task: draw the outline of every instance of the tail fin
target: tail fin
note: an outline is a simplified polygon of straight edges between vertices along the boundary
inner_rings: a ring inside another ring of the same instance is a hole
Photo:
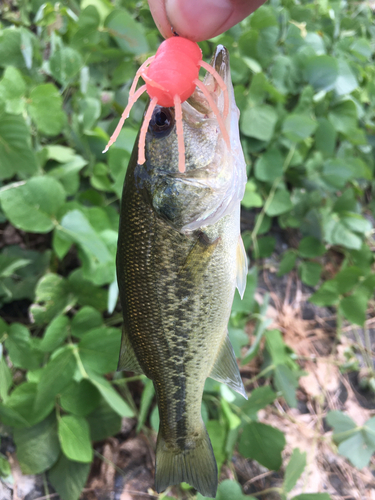
[[[167,444],[160,431],[158,437],[156,453],[156,461],[155,488],[158,493],[165,490],[168,486],[178,484],[181,482],[187,482],[197,490],[204,496],[214,498],[216,494],[218,482],[218,470],[211,443],[206,428],[202,422],[201,432],[198,437],[191,438],[190,444],[184,450],[168,449]]]

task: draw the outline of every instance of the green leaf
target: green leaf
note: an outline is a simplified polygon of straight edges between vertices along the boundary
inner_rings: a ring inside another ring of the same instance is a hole
[[[85,416],[92,412],[98,405],[101,399],[98,391],[87,379],[83,379],[79,382],[74,381],[63,390],[60,397],[60,404],[64,410],[78,416]]]
[[[336,80],[334,88],[337,95],[341,96],[350,93],[358,87],[358,82],[355,76],[348,63],[343,59],[337,59],[338,67],[338,76]]]
[[[375,450],[375,447],[369,445],[363,432],[358,431],[350,437],[339,444],[338,449],[339,453],[345,457],[356,467],[360,469],[368,466],[370,462],[372,456]]]
[[[7,179],[13,177],[16,173],[21,177],[29,176],[37,172],[38,167],[35,155],[30,144],[30,133],[22,116],[9,114],[2,112],[0,105],[0,179]],[[0,201],[2,201],[4,190],[0,192]]]
[[[350,135],[357,126],[357,110],[356,106],[354,102],[350,100],[346,100],[334,106],[332,110],[329,114],[329,119],[332,124],[337,132],[340,132],[346,135]]]
[[[337,283],[332,280],[325,282],[309,299],[309,301],[319,306],[328,306],[336,304],[339,300],[340,293],[337,287]]]
[[[90,436],[93,441],[100,441],[105,439],[108,437],[113,436],[120,432],[121,428],[122,417],[109,406],[103,398],[100,398],[100,403],[86,418],[90,427]]]
[[[63,500],[78,500],[80,496],[81,492],[85,485],[90,471],[90,466],[89,464],[72,461],[68,459],[62,454],[61,454],[57,462],[48,472],[48,477],[51,484],[61,498]]]
[[[8,28],[0,30],[0,67],[14,66],[24,68],[25,64],[24,58],[21,51],[21,43],[22,45],[21,36],[22,30],[13,26]]]
[[[337,288],[341,295],[349,292],[358,283],[360,279],[363,275],[363,271],[358,267],[355,266],[351,266],[346,268],[339,271],[335,276],[334,280],[337,284]]]
[[[246,185],[245,192],[244,196],[241,202],[242,206],[246,207],[244,208],[258,207],[262,206],[263,202],[262,198],[259,194],[255,192],[256,187],[254,183],[250,181],[248,181]]]
[[[129,406],[120,396],[106,379],[97,375],[93,373],[89,373],[90,380],[99,391],[110,407],[122,417],[132,417],[134,414],[132,410]]]
[[[326,156],[333,156],[336,146],[337,134],[335,129],[331,122],[325,117],[321,117],[317,119],[318,123],[318,126],[315,133],[315,139],[316,149],[322,152]]]
[[[42,408],[52,400],[72,381],[76,368],[76,359],[72,349],[68,346],[63,349],[54,357],[53,357],[43,369],[38,385],[38,389],[35,404],[35,409]]]
[[[277,178],[281,176],[283,172],[283,167],[284,159],[279,149],[275,148],[270,148],[256,161],[255,165],[255,169],[254,173],[256,178],[262,181],[272,183]]]
[[[327,91],[332,90],[335,86],[337,78],[339,73],[337,60],[334,57],[326,55],[317,55],[319,56],[314,56],[308,59],[305,64],[305,77],[310,85],[312,85],[317,92],[322,90]]]
[[[75,337],[80,338],[86,333],[94,329],[103,325],[103,319],[101,313],[94,308],[89,306],[85,306],[79,310],[73,318],[71,324],[71,334]]]
[[[299,244],[298,249],[298,253],[303,257],[308,258],[312,258],[317,257],[323,255],[326,251],[325,245],[315,238],[311,236],[309,236],[302,239]]]
[[[54,351],[57,347],[61,345],[67,336],[69,332],[69,318],[66,316],[59,316],[54,318],[48,326],[41,342],[38,348],[44,352],[50,352]]]
[[[282,259],[281,259],[277,276],[283,276],[283,275],[288,273],[294,268],[296,261],[297,256],[294,250],[288,250],[283,254]]]
[[[34,121],[39,131],[46,135],[53,136],[59,134],[66,120],[65,115],[62,109],[62,99],[58,90],[52,83],[48,83],[37,86],[31,91],[29,101],[28,107],[30,115]]]
[[[298,386],[298,375],[294,372],[285,364],[277,364],[274,371],[274,381],[276,389],[281,392],[286,401],[289,406],[294,408],[297,407],[297,403],[295,391]]]
[[[368,304],[368,299],[367,294],[358,290],[353,292],[353,294],[347,297],[342,298],[339,305],[339,309],[342,314],[351,322],[360,326],[364,326]]]
[[[82,362],[86,370],[95,372],[99,374],[104,374],[117,369],[118,357],[120,351],[121,337],[121,330],[114,328],[100,327],[86,333],[82,336],[78,346]]]
[[[8,392],[12,384],[12,374],[8,366],[2,353],[2,345],[0,345],[0,399],[4,401],[8,400]]]
[[[58,424],[58,435],[62,450],[66,457],[71,460],[87,463],[91,462],[93,457],[93,451],[90,440],[89,430],[89,426],[86,420],[82,417],[70,415],[59,417]]]
[[[0,478],[8,478],[11,474],[11,468],[9,463],[7,459],[4,457],[0,455]]]
[[[8,330],[8,337],[5,342],[5,346],[8,352],[10,359],[15,367],[32,370],[37,368],[40,366],[42,359],[42,353],[36,349],[35,343],[26,327],[19,323],[13,323]]]
[[[71,291],[68,282],[62,277],[52,273],[47,273],[38,283],[36,290],[36,303],[31,306],[30,311],[36,324],[40,324],[49,322],[56,316],[62,314],[65,310],[74,305],[77,299]]]
[[[312,135],[317,127],[317,122],[309,117],[308,115],[296,114],[291,114],[286,117],[283,123],[283,132],[286,137],[290,140],[297,143],[303,141]]]
[[[257,241],[257,247],[254,246],[253,255],[255,259],[258,258],[263,258],[270,257],[274,251],[276,243],[276,239],[272,236],[263,236],[265,237],[258,238]]]
[[[275,193],[270,203],[266,209],[266,214],[272,217],[280,215],[292,209],[293,205],[290,198],[290,193],[285,189],[278,189]]]
[[[255,106],[251,108],[247,108],[241,115],[240,124],[241,132],[246,136],[264,141],[268,141],[272,138],[278,118],[277,112],[271,106],[265,105]]]
[[[241,350],[244,346],[249,344],[249,339],[248,335],[244,332],[244,330],[239,328],[235,328],[230,325],[228,327],[228,332],[229,338],[234,350],[235,354],[237,358],[241,357]]]
[[[306,452],[301,453],[301,452],[298,448],[294,448],[291,456],[285,471],[283,486],[284,492],[289,492],[293,489],[304,470],[306,466]]]
[[[60,448],[57,433],[57,427],[54,415],[50,415],[49,417],[32,427],[19,429],[15,429],[14,434],[14,439],[17,451],[17,458],[24,474],[39,474],[48,469],[56,462],[60,452]]]
[[[5,112],[12,114],[19,114],[23,112],[24,108],[24,95],[26,90],[26,86],[21,73],[15,68],[10,66],[5,69],[2,80],[0,82],[0,101],[3,101],[5,105]]]
[[[225,448],[225,444],[227,433],[226,426],[222,425],[218,420],[209,420],[206,425],[207,430],[209,435],[214,453],[219,471],[226,458]]]
[[[253,390],[249,399],[249,400],[242,405],[241,410],[249,416],[250,418],[255,419],[258,411],[264,408],[275,400],[277,396],[270,386],[263,386]]]
[[[308,262],[302,262],[299,268],[300,273],[302,282],[312,287],[317,285],[320,280],[321,273],[323,268],[322,265],[316,262],[306,261]]]
[[[71,82],[81,69],[83,65],[83,62],[81,56],[77,51],[70,47],[58,47],[54,52],[50,58],[49,63],[50,70],[52,75],[57,81],[63,85],[66,85]]]
[[[139,432],[142,428],[145,422],[152,402],[155,394],[154,386],[152,380],[147,379],[144,388],[142,392],[140,407],[137,426],[136,431]]]
[[[353,431],[357,429],[355,422],[347,415],[337,410],[333,410],[335,411],[330,411],[327,415],[326,419],[328,424],[334,428],[334,438],[335,442],[339,443],[347,438]]]
[[[105,26],[113,37],[120,48],[125,52],[138,55],[148,52],[149,48],[144,32],[143,26],[134,20],[134,18],[130,16],[128,12],[124,10],[113,10],[108,16],[105,21]]]
[[[25,231],[37,233],[43,233],[51,231],[54,227],[56,222],[55,220],[57,212],[63,204],[65,200],[65,193],[60,183],[54,179],[45,176],[43,177],[35,177],[20,185],[17,183],[8,185],[0,193],[0,200],[3,209],[8,218],[14,226]]]
[[[278,470],[281,466],[282,462],[282,458],[281,454],[286,443],[284,434],[276,428],[257,422],[251,422],[244,427],[239,444],[239,451],[245,458],[254,459],[269,469],[274,470]]]

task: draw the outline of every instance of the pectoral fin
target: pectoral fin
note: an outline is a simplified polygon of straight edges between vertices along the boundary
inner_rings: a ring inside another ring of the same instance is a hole
[[[239,237],[237,247],[237,280],[236,285],[242,300],[245,291],[248,271],[248,264],[246,251],[244,247],[243,241],[241,235]]]
[[[240,374],[233,349],[227,334],[222,346],[215,363],[209,376],[211,378],[225,384],[240,394],[246,399],[248,399],[246,393]]]
[[[198,279],[201,277],[211,258],[213,253],[215,250],[220,238],[216,238],[214,241],[210,241],[204,232],[199,232],[195,243],[191,249],[179,273],[182,277],[185,273]]]
[[[129,339],[124,327],[123,329],[120,352],[119,361],[117,369],[119,371],[132,371],[136,374],[143,374],[143,371],[139,364],[132,346]]]

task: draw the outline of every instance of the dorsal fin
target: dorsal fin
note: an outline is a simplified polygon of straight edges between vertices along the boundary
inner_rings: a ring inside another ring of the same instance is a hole
[[[210,374],[209,377],[220,382],[225,384],[232,389],[240,394],[246,399],[248,399],[246,393],[240,374],[236,360],[233,348],[227,334],[222,345],[217,358]]]

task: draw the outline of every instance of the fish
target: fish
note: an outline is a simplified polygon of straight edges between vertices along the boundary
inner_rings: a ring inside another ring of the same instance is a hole
[[[201,401],[207,376],[224,383],[247,398],[232,346],[228,337],[227,327],[236,286],[242,296],[245,290],[248,263],[240,232],[240,205],[246,185],[246,166],[239,136],[239,111],[235,103],[227,49],[219,44],[210,63],[226,83],[229,95],[229,111],[224,122],[230,138],[230,149],[224,140],[216,117],[202,92],[197,88],[189,99],[182,104],[183,129],[185,148],[185,173],[178,170],[178,144],[174,108],[155,107],[147,130],[145,152],[146,160],[143,165],[137,164],[138,146],[137,140],[126,173],[122,198],[116,264],[120,298],[123,314],[123,329],[118,369],[142,373],[153,381],[160,415],[160,425],[156,447],[155,490],[161,492],[171,485],[187,482],[203,495],[214,499],[218,484],[218,470],[209,436],[201,416]],[[224,108],[224,93],[208,72],[203,81],[220,111]]]

